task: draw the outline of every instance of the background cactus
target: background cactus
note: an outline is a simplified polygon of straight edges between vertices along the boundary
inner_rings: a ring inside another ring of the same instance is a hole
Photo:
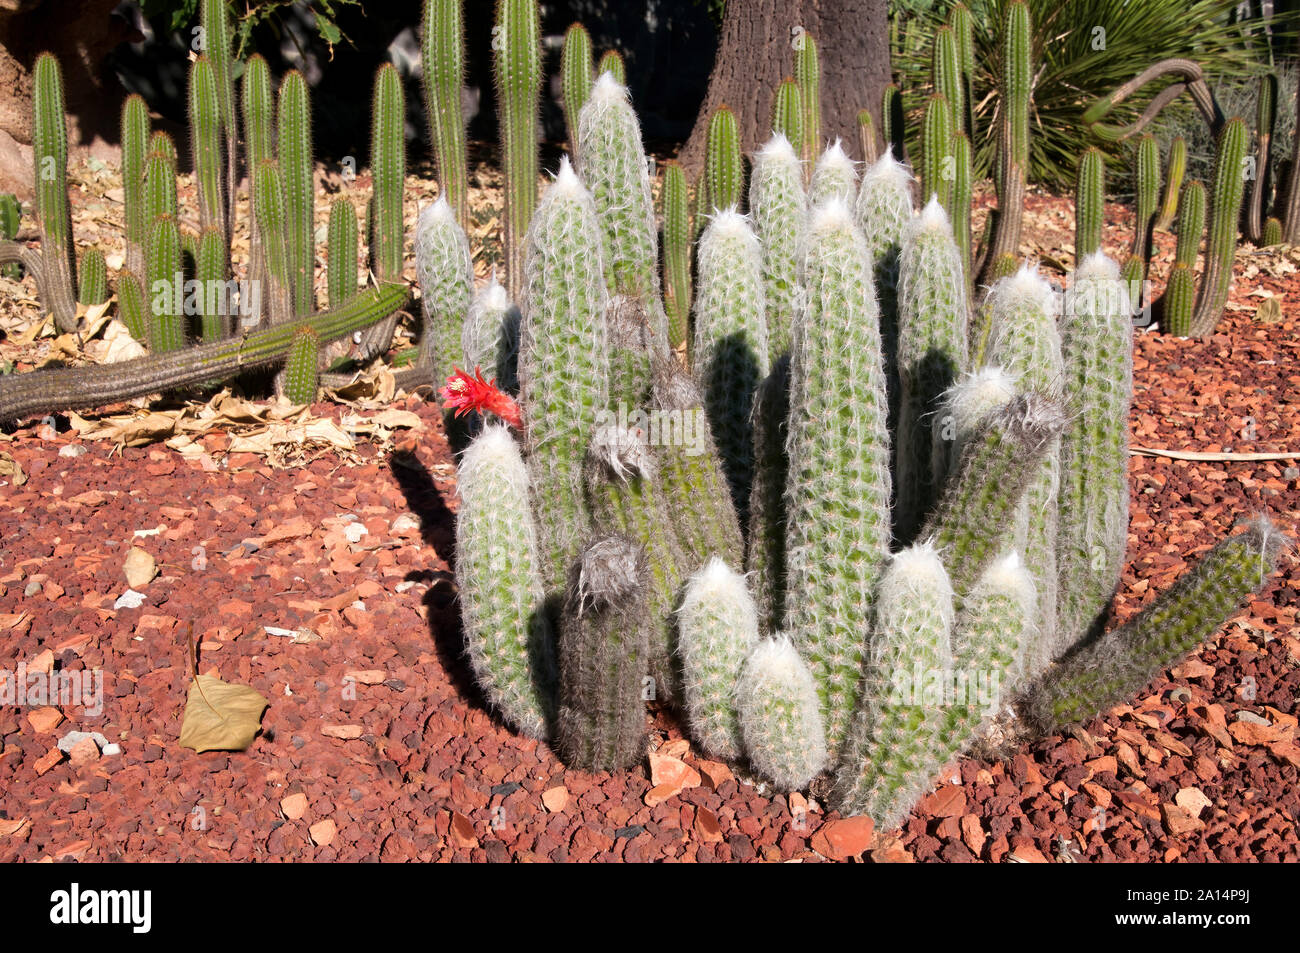
[[[596,78],[608,74],[621,86],[626,87],[627,83],[626,64],[621,54],[614,50],[608,50],[603,53],[596,67]]]
[[[291,403],[303,405],[314,403],[316,398],[319,382],[320,349],[318,335],[309,327],[301,327],[294,337],[286,364],[285,395]]]
[[[83,255],[78,269],[80,282],[77,299],[82,306],[94,306],[106,302],[109,297],[106,264],[103,253],[97,248],[89,248]]]
[[[688,339],[692,295],[691,280],[691,245],[690,202],[685,173],[676,161],[670,160],[665,166],[662,197],[663,241],[663,280],[665,309],[668,322],[668,336],[670,347],[680,349]]]
[[[1168,230],[1175,217],[1187,166],[1187,150],[1186,141],[1182,136],[1171,139],[1166,162],[1163,189],[1159,212],[1154,226],[1156,230]]]
[[[707,223],[707,219],[717,212],[732,209],[740,210],[744,183],[744,170],[740,147],[738,128],[734,114],[723,105],[711,117],[708,128],[705,163],[696,219],[696,229],[701,231]]]
[[[589,33],[581,23],[574,23],[566,30],[561,63],[561,75],[564,109],[571,153],[576,159],[578,143],[578,118],[591,93],[593,82],[592,42]]]
[[[802,150],[803,142],[803,106],[802,93],[799,85],[795,79],[788,77],[779,84],[774,98],[772,132],[782,134],[790,144],[798,150]]]
[[[540,20],[536,0],[499,0],[497,11],[495,49],[495,67],[504,169],[506,177],[505,228],[506,285],[513,299],[520,300],[525,286],[525,238],[537,201],[538,158],[538,102],[542,81]]]
[[[124,268],[138,276],[142,275],[146,224],[144,205],[144,163],[151,128],[146,103],[138,94],[133,94],[124,101],[121,117],[122,181],[125,216],[125,234],[126,248]]]
[[[1005,254],[1018,255],[1019,251],[1025,185],[1030,153],[1030,116],[1034,78],[1032,55],[1032,29],[1028,5],[1022,0],[1013,0],[1005,6],[1002,53],[1003,57],[1000,92],[1002,113],[997,177],[998,207],[996,221],[985,258],[986,264]]]
[[[339,198],[334,201],[331,207],[328,229],[327,254],[327,293],[330,307],[338,307],[355,295],[358,287],[357,276],[359,229],[355,207],[347,199]]]
[[[811,173],[813,163],[821,149],[820,59],[816,40],[810,32],[802,31],[794,41],[794,64],[795,78],[799,88],[802,111],[802,131],[801,154],[807,173]]]
[[[467,191],[468,183],[468,165],[464,118],[461,102],[461,91],[464,75],[463,13],[461,0],[426,0],[423,9],[421,40],[421,74],[426,108],[439,174],[440,193],[447,199],[461,228],[468,225]]]
[[[431,369],[435,380],[444,382],[465,359],[463,340],[465,317],[470,305],[474,287],[472,259],[468,241],[446,196],[421,211],[417,222],[415,238],[416,270],[422,293],[421,302],[423,318],[418,364]]]
[[[1090,147],[1082,156],[1077,177],[1075,207],[1076,218],[1075,241],[1076,260],[1081,261],[1088,256],[1100,250],[1104,217],[1104,154],[1096,147]]]
[[[62,73],[57,59],[50,54],[44,53],[39,56],[33,69],[33,148],[37,219],[40,227],[43,268],[44,305],[52,313],[56,327],[62,334],[75,330],[78,322],[75,299],[76,267],[67,194],[67,140]]]
[[[1212,199],[1209,209],[1209,222],[1204,274],[1190,330],[1191,336],[1200,337],[1210,334],[1222,315],[1232,283],[1232,264],[1236,248],[1237,228],[1245,184],[1243,167],[1249,136],[1244,120],[1234,117],[1225,123],[1219,137],[1214,169]]]
[[[294,317],[314,312],[314,216],[315,200],[309,99],[306,81],[298,71],[292,70],[282,79],[278,102],[278,165],[285,197],[285,237],[288,254],[288,274]],[[384,280],[395,280],[400,273],[400,246],[398,269],[384,271]],[[386,175],[382,187],[387,190],[390,186]],[[376,170],[377,195],[380,187],[379,174]],[[383,215],[393,214],[386,206]],[[397,214],[399,225],[401,217],[399,204]]]

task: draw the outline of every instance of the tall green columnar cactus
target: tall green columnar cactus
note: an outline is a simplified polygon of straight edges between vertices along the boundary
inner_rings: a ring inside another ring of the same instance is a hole
[[[93,306],[101,304],[108,300],[108,292],[106,262],[102,251],[95,246],[84,251],[79,268],[79,277],[80,281],[77,300],[83,306]]]
[[[876,140],[875,123],[870,111],[864,109],[859,111],[857,118],[858,122],[859,142],[866,163],[873,163],[879,158],[879,147]]]
[[[820,100],[821,76],[817,43],[812,34],[804,31],[794,39],[794,64],[795,78],[801,93],[803,139],[801,145],[801,156],[805,163],[805,168],[810,174],[814,161],[821,150],[821,136],[822,116]]]
[[[177,168],[178,152],[175,143],[171,136],[161,130],[155,130],[150,138],[147,152],[147,156],[154,155],[159,155],[165,158],[171,166],[174,174]]]
[[[275,158],[273,145],[275,110],[268,64],[259,54],[253,54],[246,63],[242,83],[242,109],[246,162],[251,183],[263,161]],[[255,189],[250,189],[250,212],[251,220],[248,272],[249,280],[265,282],[265,256],[258,227]],[[259,297],[256,307],[245,315],[250,326],[256,326],[262,322],[265,303]]]
[[[1195,307],[1196,293],[1196,278],[1191,266],[1185,263],[1176,261],[1171,268],[1161,301],[1162,313],[1162,325],[1166,331],[1180,337],[1188,337],[1190,330],[1190,326]]]
[[[400,281],[403,269],[403,246],[405,235],[403,219],[403,202],[405,167],[405,115],[404,96],[400,74],[393,65],[385,63],[379,70],[375,79],[371,163],[375,183],[372,220],[372,252],[376,276],[381,281]]]
[[[974,136],[973,113],[973,80],[975,69],[975,54],[973,30],[973,21],[969,8],[961,3],[956,3],[949,10],[947,25],[954,35],[957,57],[958,83],[961,93],[961,106],[955,118],[959,131],[964,131],[968,138]]]
[[[1264,206],[1266,194],[1272,190],[1270,152],[1272,139],[1276,123],[1278,82],[1277,75],[1271,74],[1260,75],[1255,129],[1256,141],[1254,176],[1246,214],[1246,237],[1258,245],[1262,245]]]
[[[1137,150],[1136,173],[1136,217],[1134,241],[1131,256],[1139,261],[1142,267],[1139,279],[1144,281],[1151,251],[1152,235],[1158,210],[1161,180],[1158,144],[1152,135],[1144,135],[1139,142]]]
[[[1178,214],[1178,228],[1175,255],[1175,261],[1191,268],[1195,266],[1204,232],[1204,225],[1206,213],[1206,193],[1204,185],[1199,180],[1189,180],[1185,185],[1180,196]]]
[[[657,454],[665,495],[689,569],[695,569],[715,555],[730,565],[741,565],[744,554],[741,530],[709,423],[703,397],[694,378],[673,356],[655,356],[653,367],[654,379],[650,425],[657,428]]]
[[[226,203],[223,190],[225,169],[222,157],[223,134],[215,74],[210,60],[205,56],[200,56],[191,64],[188,93],[188,106],[194,167],[194,176],[198,197],[201,229],[216,228],[224,235],[226,224]]]
[[[608,73],[620,86],[627,86],[626,64],[621,54],[615,50],[607,50],[601,57],[596,67],[597,78]]]
[[[779,84],[774,98],[772,131],[783,135],[794,147],[801,149],[803,141],[803,110],[802,93],[798,84],[793,78],[787,77]]]
[[[893,555],[879,582],[869,658],[865,667],[862,702],[854,716],[851,731],[838,762],[832,802],[845,814],[866,814],[873,818],[882,831],[896,827],[928,788],[942,763],[934,763],[942,748],[946,714],[946,689],[953,666],[951,638],[955,598],[943,563],[932,546],[923,543]]]
[[[897,357],[898,335],[898,298],[899,260],[904,231],[913,216],[912,199],[912,178],[907,168],[896,160],[892,151],[887,148],[878,160],[865,170],[854,211],[855,220],[866,239],[874,270],[875,287],[880,310],[880,321],[889,404],[889,426],[891,434],[895,432],[900,398]]]
[[[1202,337],[1211,334],[1222,315],[1232,283],[1232,266],[1237,243],[1237,228],[1245,187],[1244,164],[1249,136],[1244,120],[1235,116],[1226,122],[1220,133],[1213,176],[1212,200],[1210,204],[1205,270],[1190,330],[1191,337]]]
[[[1028,264],[1013,277],[1000,281],[992,290],[989,303],[992,316],[992,334],[989,350],[989,360],[1009,373],[1022,391],[1057,392],[1062,387],[1064,371],[1060,337],[1057,328],[1053,288]],[[1019,507],[1016,518],[1015,542],[1034,581],[1037,597],[1037,650],[1030,666],[1036,673],[1052,660],[1048,654],[1055,645],[1057,583],[1057,519],[1060,477],[1060,439],[1051,442]]]
[[[971,218],[973,191],[971,142],[964,132],[959,131],[953,137],[951,144],[953,160],[952,205],[952,223],[963,269],[966,276],[968,298],[973,284]]]
[[[139,276],[143,274],[143,264],[146,223],[144,204],[144,164],[150,130],[150,122],[145,101],[137,94],[132,94],[124,101],[121,118],[122,180],[124,198],[126,250],[124,268]]]
[[[675,659],[677,630],[673,614],[681,594],[686,559],[678,543],[646,434],[636,427],[625,427],[616,422],[600,424],[594,433],[585,468],[585,482],[597,533],[619,533],[643,546],[648,568],[646,602],[648,624],[646,654],[642,665],[652,681],[642,697],[676,703],[681,699],[680,680]]]
[[[604,536],[587,545],[572,566],[567,586],[559,644],[559,703],[555,747],[567,767],[589,771],[616,771],[631,768],[645,756],[646,717],[642,691],[650,624],[646,604],[648,566],[641,546],[625,536]]]
[[[817,158],[809,188],[809,206],[815,207],[830,201],[841,201],[852,208],[857,195],[857,172],[853,160],[844,152],[840,139],[836,141]]]
[[[884,142],[897,162],[906,163],[905,134],[905,123],[901,92],[897,85],[891,83],[886,86],[882,96],[882,130]]]
[[[508,294],[493,273],[488,283],[475,293],[466,316],[462,342],[465,355],[465,369],[481,368],[495,380],[498,389],[510,394],[518,394],[517,363],[521,315],[518,308],[510,302]]]
[[[176,216],[179,212],[175,168],[171,159],[164,153],[155,151],[150,153],[145,162],[145,213],[147,221],[151,223],[158,217],[164,215]]]
[[[464,49],[462,0],[426,0],[423,11],[421,58],[424,99],[438,167],[441,193],[446,196],[462,228],[468,225],[467,196],[467,151],[461,95],[464,72]]]
[[[13,242],[19,229],[22,211],[21,204],[12,193],[0,194],[0,243]],[[16,262],[0,266],[0,273],[11,280],[20,280],[22,276],[22,265]],[[23,252],[16,252],[21,256]]]
[[[520,300],[525,286],[525,237],[537,202],[539,97],[542,81],[540,24],[537,0],[498,0],[496,27],[494,38],[495,66],[502,145],[506,178],[505,219],[505,247],[507,287],[513,299]]]
[[[581,23],[574,23],[566,30],[561,63],[561,75],[564,110],[571,154],[577,159],[578,137],[578,121],[581,111],[591,94],[593,83],[593,51],[590,35]]]
[[[1277,246],[1283,242],[1283,227],[1280,219],[1270,216],[1263,223],[1259,246],[1266,248]]]
[[[183,283],[181,239],[175,219],[167,215],[159,216],[153,223],[146,255],[146,288],[150,301],[149,348],[154,354],[181,350],[186,344],[186,318],[182,310],[183,297],[178,284]]]
[[[789,352],[796,303],[798,251],[808,205],[804,188],[801,162],[788,139],[778,130],[755,157],[749,191],[749,207],[761,242],[764,292],[769,355],[775,359]]]
[[[951,109],[950,114],[951,122],[949,134],[954,135],[959,131],[965,131],[964,117],[966,113],[965,92],[956,35],[948,25],[939,27],[935,34],[932,63],[932,81],[935,92],[944,97]]]
[[[292,404],[299,405],[306,405],[314,402],[318,392],[320,364],[320,350],[319,337],[308,327],[302,327],[295,335],[286,364],[285,387],[285,395]]]
[[[222,234],[216,227],[204,229],[199,241],[196,263],[195,278],[200,284],[202,299],[200,311],[200,331],[203,343],[211,343],[227,336],[233,331],[234,310],[228,297],[226,284],[228,245]]]
[[[1065,397],[1071,420],[1061,443],[1061,478],[1058,517],[1058,560],[1059,570],[1057,644],[1051,654],[1057,657],[1086,637],[1108,605],[1118,585],[1126,548],[1129,498],[1128,475],[1128,425],[1132,386],[1132,325],[1128,293],[1113,262],[1099,252],[1084,260],[1075,273],[1060,324],[1065,375]]]
[[[1169,333],[1182,337],[1190,334],[1196,299],[1195,267],[1203,234],[1206,206],[1206,193],[1203,185],[1196,179],[1185,183],[1179,198],[1177,237],[1175,257],[1161,302],[1161,326]]]
[[[950,214],[952,206],[952,187],[955,175],[952,139],[952,127],[953,123],[951,106],[943,95],[935,94],[928,100],[924,114],[922,136],[922,198],[926,203],[936,196],[946,215]]]
[[[232,52],[233,33],[230,14],[226,0],[200,0],[200,20],[204,36],[203,51],[211,66],[219,123],[224,134],[225,170],[221,193],[226,206],[221,231],[224,236],[231,236],[234,228],[234,198],[237,187],[237,154],[238,122],[235,103],[234,84],[235,61]]]
[[[1175,137],[1170,143],[1165,169],[1163,192],[1159,210],[1154,227],[1158,230],[1168,230],[1173,222],[1176,214],[1187,165],[1187,148],[1185,138]]]
[[[334,201],[331,208],[328,230],[327,263],[328,297],[330,307],[338,307],[358,292],[357,274],[359,231],[356,209],[348,199],[340,198]]]
[[[910,222],[901,249],[898,295],[898,340],[897,355],[900,391],[896,446],[897,500],[895,510],[895,534],[899,540],[911,541],[936,497],[939,484],[936,471],[945,461],[934,459],[932,429],[941,394],[954,383],[967,364],[968,309],[959,251],[953,239],[950,222],[937,199],[932,198],[920,215]]]
[[[463,331],[474,288],[472,258],[468,241],[447,198],[442,195],[435,204],[425,207],[418,219],[415,237],[416,271],[422,294],[423,317],[419,356],[419,365],[431,368],[436,381],[445,381],[464,360]]]
[[[745,661],[736,685],[736,704],[745,751],[753,767],[784,792],[802,789],[825,767],[827,744],[816,684],[807,664],[787,638],[778,636],[760,642]]]
[[[719,107],[710,119],[707,131],[705,164],[703,180],[707,204],[701,203],[697,217],[696,230],[702,230],[708,218],[717,212],[729,209],[740,209],[743,195],[744,175],[738,125],[734,113],[725,105]]]
[[[704,751],[714,757],[736,762],[744,753],[735,689],[745,661],[759,644],[758,618],[754,601],[747,588],[745,578],[715,558],[694,574],[687,584],[678,613],[679,639],[678,651],[682,661],[684,692],[691,734]]]
[[[1042,460],[1066,426],[1066,415],[1058,401],[1033,392],[1016,396],[1008,405],[988,415],[969,439],[939,501],[918,538],[936,545],[946,565],[959,611],[979,575],[1013,542],[1018,505],[1039,473]]]
[[[745,568],[752,579],[759,615],[760,631],[767,636],[779,630],[784,617],[786,573],[786,525],[785,488],[788,476],[788,458],[786,452],[787,425],[789,414],[789,355],[785,354],[773,362],[772,370],[761,384],[755,397],[753,425],[754,447],[754,470],[749,509],[748,540]]]
[[[857,701],[863,646],[862,625],[871,618],[874,588],[890,545],[890,479],[886,389],[871,261],[866,244],[845,204],[831,203],[811,213],[801,269],[802,306],[796,321],[791,368],[787,492],[787,600],[784,630],[810,666],[817,683],[830,753],[837,752]]]
[[[1184,575],[1121,628],[1113,630],[1052,668],[1028,693],[1023,710],[1031,723],[1046,734],[1066,725],[1084,721],[1133,696],[1168,667],[1212,636],[1250,594],[1262,589],[1275,567],[1278,554],[1292,542],[1261,515],[1249,520],[1246,531],[1218,542],[1194,569]]]
[[[74,331],[78,322],[75,297],[76,283],[76,268],[67,191],[67,153],[66,116],[61,68],[53,54],[42,53],[35,62],[33,86],[33,146],[36,212],[41,234],[41,252],[44,262],[43,275],[46,298],[43,303],[53,315],[56,327],[63,333]]]
[[[151,323],[149,301],[145,293],[141,279],[131,272],[123,271],[119,276],[117,285],[120,319],[135,340],[142,343],[148,343]]]
[[[1095,146],[1087,149],[1081,158],[1077,175],[1075,203],[1076,218],[1075,247],[1076,261],[1080,261],[1101,249],[1104,218],[1104,154]]]
[[[1024,195],[1030,155],[1030,115],[1033,83],[1032,32],[1028,4],[1021,0],[1014,0],[1006,6],[1003,28],[1003,72],[1000,89],[1002,114],[999,151],[998,190],[998,210],[996,223],[985,260],[990,263],[1005,254],[1018,255],[1019,249]]]
[[[691,233],[689,192],[684,171],[674,159],[665,164],[664,181],[662,191],[663,238],[663,278],[665,310],[668,318],[669,345],[676,350],[684,345],[688,335],[692,293],[691,282]]]
[[[762,254],[759,241],[746,218],[731,210],[714,216],[699,243],[692,357],[696,374],[702,384],[709,418],[722,459],[733,499],[743,524],[746,517],[753,472],[752,414],[755,391],[769,369]]]
[[[295,316],[310,314],[315,310],[314,289],[315,256],[314,233],[314,191],[310,108],[307,84],[301,73],[292,69],[281,81],[278,104],[278,163],[285,193],[286,217],[286,238],[288,246],[291,297]],[[390,271],[385,279],[396,280]]]
[[[287,215],[282,178],[277,162],[266,158],[253,173],[253,207],[265,257],[266,285],[263,291],[263,303],[272,323],[277,324],[293,318],[287,228]]]
[[[639,125],[626,90],[608,73],[601,75],[579,117],[578,135],[581,176],[591,193],[604,234],[604,259],[607,287],[612,294],[626,295],[644,300],[652,317],[662,317],[659,301],[658,252],[651,183]],[[666,347],[669,332],[666,325],[655,329]]]
[[[528,474],[517,444],[504,425],[489,425],[464,451],[458,469],[457,484],[460,496],[456,533],[457,548],[456,571],[467,652],[477,681],[490,703],[511,725],[530,737],[544,740],[554,716],[556,677],[552,629],[543,607],[543,592],[536,530],[529,506]]]
[[[583,498],[582,467],[597,414],[608,406],[608,372],[604,318],[607,294],[603,281],[602,236],[593,201],[565,159],[538,209],[528,234],[527,278],[519,358],[520,391],[527,425],[527,445],[534,506],[538,523],[543,579],[549,594],[560,590],[587,531],[590,518]]]

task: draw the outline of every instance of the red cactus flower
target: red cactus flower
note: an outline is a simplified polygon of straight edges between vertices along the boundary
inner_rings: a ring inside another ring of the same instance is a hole
[[[472,410],[483,410],[491,412],[511,426],[521,429],[522,421],[519,407],[513,399],[495,386],[495,380],[489,381],[484,379],[481,368],[476,367],[473,378],[457,366],[439,395],[448,409],[454,409],[456,417],[462,416]]]

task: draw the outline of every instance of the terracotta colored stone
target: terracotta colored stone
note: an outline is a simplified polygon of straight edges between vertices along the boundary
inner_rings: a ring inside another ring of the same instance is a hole
[[[62,713],[58,708],[50,707],[41,707],[28,712],[27,721],[36,732],[40,734],[51,733],[64,720]]]
[[[859,856],[872,846],[874,834],[874,822],[870,817],[861,816],[830,821],[822,825],[811,838],[811,847],[824,856],[834,860],[840,861]]]
[[[649,755],[651,783],[657,787],[665,785],[673,786],[678,790],[699,785],[701,781],[700,773],[679,759],[662,755],[652,751]]]
[[[871,854],[871,858],[874,863],[913,863],[915,859],[911,852],[904,847],[901,839],[894,835],[884,835],[876,839],[876,845]]]
[[[717,843],[723,840],[722,831],[716,816],[713,812],[703,807],[697,808],[693,829],[697,836],[706,843]]]
[[[305,815],[309,803],[307,797],[302,791],[287,796],[280,801],[280,807],[283,814],[290,820],[299,820]]]
[[[728,765],[720,762],[700,759],[696,761],[695,766],[698,770],[704,785],[710,790],[715,791],[723,784],[735,778]]]
[[[327,725],[322,727],[321,733],[327,737],[335,738],[345,740],[353,740],[361,737],[363,730],[362,726],[358,725]]]
[[[1203,823],[1186,810],[1175,804],[1162,804],[1160,808],[1164,826],[1171,834],[1178,835],[1184,834],[1202,827]]]
[[[337,827],[333,819],[326,818],[310,826],[309,835],[316,846],[327,847],[332,844],[337,834]]]
[[[42,776],[62,761],[64,756],[63,752],[56,747],[47,750],[49,751],[34,763],[33,768],[38,776]]]
[[[564,811],[569,801],[569,792],[567,788],[561,785],[547,789],[541,796],[544,805],[550,813],[559,813]]]
[[[70,761],[74,768],[82,768],[99,760],[100,756],[99,748],[94,738],[90,737],[85,737],[73,745],[68,753]]]
[[[453,841],[457,847],[468,849],[477,847],[479,843],[473,824],[468,817],[459,812],[452,812],[450,831]]]

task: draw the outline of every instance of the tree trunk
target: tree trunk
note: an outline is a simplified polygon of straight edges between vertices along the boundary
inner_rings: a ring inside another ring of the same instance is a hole
[[[96,137],[117,142],[118,107],[123,96],[114,79],[104,75],[103,63],[106,55],[120,43],[132,38],[127,22],[111,15],[118,0],[0,0],[0,191],[12,191],[25,198],[32,196],[32,68],[40,52],[49,50],[59,58],[63,74],[69,121],[69,146],[89,145]]]
[[[774,92],[782,79],[793,74],[793,44],[800,27],[817,40],[821,71],[822,134],[825,141],[841,138],[846,151],[853,155],[860,151],[856,114],[864,108],[870,111],[877,129],[882,128],[879,114],[884,87],[891,81],[887,0],[727,0],[718,50],[705,100],[680,160],[693,179],[702,167],[709,116],[721,105],[729,106],[738,119],[743,151],[751,154],[770,136]]]

